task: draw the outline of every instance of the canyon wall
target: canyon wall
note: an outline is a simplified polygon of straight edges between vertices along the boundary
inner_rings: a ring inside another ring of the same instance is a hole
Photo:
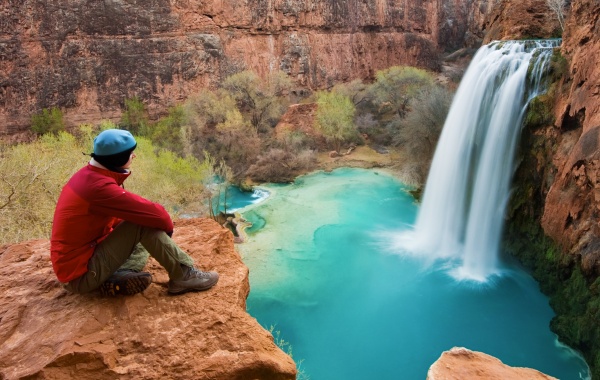
[[[592,370],[592,378],[600,378],[600,112],[600,69],[597,63],[600,58],[600,3],[596,0],[572,0],[565,9],[566,19],[561,47],[552,60],[552,83],[547,94],[534,101],[527,115],[520,156],[521,166],[517,172],[507,231],[507,245],[509,250],[532,270],[542,289],[550,298],[550,302],[556,314],[551,323],[551,327],[563,342],[583,353]],[[503,0],[501,6],[494,9],[486,23],[487,34],[484,40],[556,36],[557,21],[556,14],[549,12],[544,0]]]
[[[31,116],[45,108],[60,107],[69,126],[109,119],[118,120],[125,99],[136,96],[143,100],[153,116],[164,113],[168,107],[182,102],[188,95],[216,85],[226,76],[242,69],[251,69],[262,75],[277,70],[285,71],[301,88],[324,88],[337,82],[360,78],[372,78],[376,71],[394,65],[412,65],[434,70],[439,69],[440,56],[465,46],[477,46],[482,41],[481,26],[494,0],[367,0],[363,1],[331,0],[219,0],[114,0],[101,2],[85,0],[48,0],[43,2],[30,0],[7,0],[0,3],[0,137],[27,130]]]

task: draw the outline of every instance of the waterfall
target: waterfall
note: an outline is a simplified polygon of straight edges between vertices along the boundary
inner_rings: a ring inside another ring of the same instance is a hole
[[[483,282],[500,272],[498,254],[506,204],[509,198],[510,182],[515,168],[514,155],[525,111],[529,102],[543,91],[543,75],[547,68],[554,48],[560,45],[560,40],[524,41],[496,41],[480,48],[470,64],[459,86],[451,106],[440,137],[426,184],[421,207],[413,230],[399,237],[397,242],[404,251],[431,259],[443,259],[454,260],[460,265],[452,273],[456,278]]]

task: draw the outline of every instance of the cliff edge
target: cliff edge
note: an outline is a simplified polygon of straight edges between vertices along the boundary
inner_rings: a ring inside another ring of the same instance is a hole
[[[153,274],[153,283],[143,293],[128,297],[103,298],[97,293],[78,295],[67,292],[55,278],[49,259],[49,240],[35,240],[0,248],[0,379],[45,379],[49,378],[72,379],[228,379],[295,379],[296,369],[293,360],[276,346],[271,334],[265,330],[246,311],[246,298],[249,292],[248,270],[235,250],[231,232],[209,219],[192,219],[176,222],[174,240],[194,258],[200,268],[218,270],[221,279],[214,288],[206,292],[169,296],[166,290],[168,275],[152,258],[145,269]]]
[[[534,369],[508,366],[496,358],[480,352],[473,351],[460,347],[455,347],[450,350],[444,352],[441,356],[430,368],[427,375],[427,380],[463,380],[468,379],[473,380],[477,379],[488,380],[496,379],[509,380],[518,380],[522,379],[535,380],[556,380],[556,378],[546,375]]]

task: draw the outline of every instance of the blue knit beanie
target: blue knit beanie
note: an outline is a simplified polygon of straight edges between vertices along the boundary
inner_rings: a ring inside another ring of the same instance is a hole
[[[115,129],[109,129],[101,132],[94,140],[94,154],[98,156],[106,156],[113,155],[127,151],[136,146],[136,142],[130,131]]]
[[[137,144],[134,138],[130,132],[124,130],[114,129],[109,129],[101,132],[94,140],[94,151],[91,155],[95,160],[109,169],[115,171],[119,171],[118,168],[119,168],[127,163],[130,157],[132,151],[136,148]]]

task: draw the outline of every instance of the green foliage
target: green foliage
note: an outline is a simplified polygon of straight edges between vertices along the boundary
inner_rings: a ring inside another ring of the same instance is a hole
[[[146,135],[149,122],[145,104],[137,97],[129,99],[125,99],[124,104],[124,109],[121,120],[120,125],[135,135]]]
[[[553,106],[553,98],[547,94],[543,94],[531,100],[528,107],[524,122],[532,127],[541,127],[551,125],[554,123],[554,119],[552,110]]]
[[[318,107],[315,117],[315,128],[319,130],[329,144],[339,151],[343,144],[352,141],[357,141],[359,138],[357,127],[354,123],[355,109],[354,105],[350,99],[346,96],[333,91],[329,92],[321,91],[316,94]]]
[[[369,86],[359,79],[356,79],[348,83],[338,84],[333,87],[333,91],[340,94],[348,97],[353,103],[357,108],[365,106],[372,100],[371,97],[373,95],[371,91],[369,91]]]
[[[562,78],[566,77],[568,74],[569,66],[568,61],[561,53],[560,48],[555,48],[552,55],[550,65],[550,71],[549,76],[551,81],[553,82],[557,81]]]
[[[252,71],[244,71],[235,74],[227,78],[223,84],[223,88],[228,91],[236,101],[239,110],[256,130],[261,133],[268,132],[287,108],[288,102],[284,95],[288,92],[291,87],[291,81],[284,72],[277,72],[270,74],[264,81]]]
[[[80,153],[85,150],[84,145],[67,132],[59,132],[55,134],[46,134],[30,144],[21,144],[5,147],[0,152],[0,244],[11,243],[38,238],[49,238],[49,234],[55,205],[63,185],[76,170],[86,162],[86,158]]]
[[[44,108],[41,113],[36,114],[32,115],[31,120],[31,130],[38,135],[43,135],[49,133],[57,134],[58,133],[65,130],[65,124],[64,124],[62,111],[58,107],[54,107],[50,109]]]
[[[131,168],[132,174],[127,181],[128,189],[155,202],[162,204],[172,215],[179,216],[183,211],[187,214],[207,214],[204,202],[205,189],[203,183],[210,174],[210,167],[206,161],[200,161],[193,157],[182,158],[169,150],[156,148],[147,138],[137,137],[136,157]]]
[[[147,135],[152,140],[153,144],[161,148],[183,155],[184,151],[184,145],[182,129],[185,125],[186,117],[183,106],[176,106],[170,108],[167,116],[163,117],[155,124],[147,128]]]
[[[0,147],[0,244],[13,243],[38,238],[49,238],[55,205],[62,188],[71,176],[88,162],[89,157],[84,156],[81,152],[91,152],[92,142],[97,133],[88,125],[84,125],[73,135],[66,132],[44,135],[31,143]],[[138,145],[132,169],[133,175],[126,181],[127,188],[147,198],[163,204],[174,217],[182,212],[202,214],[207,212],[203,201],[204,187],[202,183],[209,172],[207,165],[193,158],[183,159],[170,152],[157,149],[148,139],[137,137]]]
[[[387,112],[395,114],[401,118],[405,116],[409,110],[409,103],[414,98],[425,88],[432,86],[434,83],[434,77],[428,72],[424,70],[412,67],[404,66],[395,66],[376,73],[376,81],[370,88],[372,96],[379,107],[380,112]]]
[[[237,110],[235,101],[230,95],[223,91],[203,91],[187,99],[183,106],[186,122],[182,129],[182,140],[184,145],[183,150],[186,155],[193,155],[196,157],[203,157],[206,150],[217,151],[220,149],[210,149],[209,146],[215,144],[216,126],[220,124],[225,123],[232,110]]]
[[[238,108],[237,103],[233,96],[223,89],[215,92],[206,91],[189,98],[184,107],[186,125],[183,129],[184,152],[199,157],[204,157],[206,152],[217,161],[222,160],[232,170],[232,180],[238,183],[243,181],[247,168],[255,161],[262,148],[263,143],[256,130],[245,116]]]

